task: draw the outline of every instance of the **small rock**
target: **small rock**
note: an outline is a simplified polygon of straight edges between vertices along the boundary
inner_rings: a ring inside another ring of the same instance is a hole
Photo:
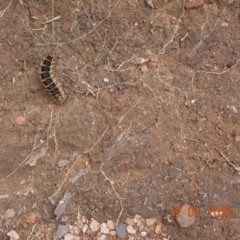
[[[65,166],[69,164],[71,161],[66,159],[64,160],[62,160],[58,162],[58,165],[60,168]]]
[[[100,223],[98,222],[94,219],[93,218],[90,224],[90,229],[94,232],[98,231],[100,228]]]
[[[128,240],[134,240],[136,238],[134,236],[130,236],[129,235]]]
[[[101,230],[100,228],[101,233],[105,234],[109,234],[110,231],[109,230],[106,223],[102,223],[101,226]]]
[[[162,234],[161,232],[162,237],[166,237],[167,235],[167,234],[162,232]],[[163,238],[163,240],[165,239],[169,240],[169,238]]]
[[[145,0],[145,1],[151,8],[155,8],[155,7],[152,0]]]
[[[135,215],[134,219],[139,220],[141,219],[141,216],[137,214],[138,215]]]
[[[81,216],[81,221],[83,224],[86,223],[86,219],[85,216]]]
[[[204,0],[187,0],[185,3],[185,9],[192,9],[202,7],[204,4],[205,3]]]
[[[15,216],[15,212],[14,209],[7,209],[5,213],[5,219],[12,218]]]
[[[5,195],[0,195],[0,200],[3,199],[9,198],[9,195],[7,194],[3,194]]]
[[[141,67],[141,72],[143,73],[147,72],[148,68],[147,64],[143,64]]]
[[[12,230],[8,232],[7,235],[8,236],[11,238],[8,240],[18,240],[19,238],[18,232],[17,234],[14,230]]]
[[[129,234],[136,234],[136,230],[134,229],[132,225],[127,225],[126,229]]]
[[[104,234],[102,235],[101,236],[96,239],[98,240],[105,240],[106,239],[106,235]]]
[[[124,84],[120,83],[118,83],[115,85],[118,89],[119,90],[123,90],[125,88]]]
[[[221,25],[221,27],[228,27],[228,23],[226,22],[222,22]]]
[[[75,236],[74,235],[73,240],[81,240],[79,236]]]
[[[71,233],[67,233],[64,237],[64,240],[73,240],[74,238],[74,237]]]
[[[186,204],[181,207],[180,216],[178,217],[176,217],[177,222],[179,223],[180,227],[185,228],[186,228],[194,224],[195,222],[195,215],[191,216],[190,216],[189,212],[189,208],[191,208],[191,206],[187,204]]]
[[[137,220],[136,225],[138,226],[136,227],[140,227],[142,223],[141,220]]]
[[[14,190],[13,193],[14,194],[18,196],[19,196],[23,193],[19,190]]]
[[[148,68],[153,68],[154,66],[153,62],[150,60],[146,63]]]
[[[56,240],[61,238],[65,235],[66,235],[69,230],[69,228],[65,225],[61,225],[60,223],[57,227],[57,230],[53,232],[52,237],[53,240]]]
[[[156,225],[155,229],[155,233],[158,234],[161,232],[161,225]]]
[[[122,238],[126,236],[127,234],[127,233],[126,229],[127,225],[122,223],[120,224],[118,224],[117,227],[117,236],[120,238]]]
[[[26,222],[30,224],[34,224],[35,223],[42,218],[41,217],[41,216],[39,212],[35,211],[33,212],[31,212],[27,217]]]
[[[148,227],[153,225],[156,221],[156,218],[148,218],[150,219],[146,219],[146,224]]]
[[[225,161],[221,166],[222,168],[226,168],[228,165]]]
[[[79,226],[78,228],[75,224],[74,226],[73,224],[72,229],[74,232],[74,234],[78,235],[79,233]]]
[[[134,219],[130,218],[126,218],[125,223],[129,225],[134,225]]]
[[[103,80],[106,84],[107,82],[108,84],[109,80],[108,78],[104,78]]]
[[[235,112],[235,114],[238,113],[238,111],[236,107],[234,106],[232,106],[230,107],[234,114]]]
[[[16,124],[19,125],[19,126],[24,124],[26,120],[24,117],[20,116],[18,116],[15,120]]]
[[[116,232],[117,231],[114,230],[110,231],[110,235],[113,236],[117,235],[116,234]]]
[[[147,236],[147,232],[143,231],[141,233],[142,238],[143,237]]]
[[[235,139],[235,141],[239,142],[240,140],[240,136],[236,136]]]
[[[107,227],[111,230],[115,229],[115,223],[114,225],[113,221],[109,220],[107,222]]]
[[[167,75],[166,78],[167,82],[169,80],[173,80],[171,79],[175,78],[171,75]]]

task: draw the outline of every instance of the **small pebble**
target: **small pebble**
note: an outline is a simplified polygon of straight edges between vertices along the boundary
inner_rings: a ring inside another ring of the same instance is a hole
[[[74,235],[73,240],[81,240],[79,236],[75,236]]]
[[[136,230],[134,229],[132,225],[127,225],[126,229],[129,234],[136,234]]]
[[[204,0],[187,0],[185,3],[185,9],[192,9],[202,7],[204,4],[205,3]]]
[[[110,232],[111,237],[112,236],[116,236],[116,232],[117,231],[113,230],[111,231]]]
[[[143,73],[147,72],[148,68],[147,64],[143,64],[141,67],[141,72]]]
[[[109,80],[108,78],[104,78],[103,80],[106,84],[107,82],[108,84]]]
[[[236,107],[234,106],[232,106],[230,107],[234,114],[235,112],[235,114],[238,113],[238,111]]]
[[[225,161],[222,165],[222,168],[226,168],[228,165]]]
[[[140,220],[141,218],[141,216],[137,214],[138,215],[135,215],[134,219]]]
[[[223,22],[222,24],[221,22],[221,27],[228,27],[228,23],[227,22]]]
[[[7,194],[3,194],[5,195],[0,195],[0,200],[3,199],[9,198],[9,195]]]
[[[150,219],[146,219],[146,224],[147,226],[151,226],[156,222],[156,218],[148,218]]]
[[[130,225],[134,225],[134,219],[131,218],[127,218],[125,221],[126,224]]]
[[[108,228],[106,223],[102,223],[101,226],[101,230],[100,228],[101,233],[105,234],[109,234],[110,230]]]
[[[145,225],[143,224],[142,223],[139,227],[139,231],[142,231],[143,230]]]
[[[60,223],[57,227],[57,229],[53,232],[52,237],[53,240],[56,240],[61,238],[65,235],[66,235],[69,230],[69,228],[65,225],[61,225]]]
[[[15,216],[15,212],[14,209],[7,209],[5,213],[5,219],[12,218]]]
[[[81,221],[83,224],[86,223],[86,219],[85,216],[81,216]]]
[[[158,234],[161,232],[161,225],[156,225],[155,229],[155,233]]]
[[[90,224],[90,228],[93,232],[98,231],[100,227],[100,223],[98,222],[94,219],[93,218]]]
[[[240,140],[240,136],[236,136],[235,139],[235,141],[239,142]]]
[[[142,223],[141,220],[137,220],[136,225],[138,226],[136,227],[140,227]]]
[[[85,233],[88,229],[88,225],[84,224],[82,228],[82,232]]]
[[[128,240],[134,240],[136,238],[134,236],[130,236],[129,235]]]
[[[118,83],[115,85],[118,89],[119,90],[123,90],[125,88],[124,84],[120,83]]]
[[[115,223],[114,225],[113,221],[109,220],[107,222],[107,227],[111,230],[115,229]]]
[[[66,159],[67,160],[62,160],[58,162],[58,165],[60,168],[65,166],[69,164],[71,161]]]
[[[142,238],[143,237],[147,236],[147,232],[143,231],[141,233]]]
[[[74,237],[71,233],[67,233],[64,237],[64,240],[73,240],[74,238]]]
[[[8,236],[11,238],[8,240],[18,240],[19,238],[19,234],[17,233],[13,230],[12,230],[8,232],[7,235]]]
[[[101,236],[96,239],[98,240],[105,240],[106,239],[106,235],[104,234],[102,235]]]
[[[24,117],[20,116],[18,116],[15,120],[16,124],[19,125],[19,126],[24,124],[26,120]]]
[[[127,234],[126,227],[128,226],[125,224],[121,223],[117,225],[117,236],[120,238],[122,238],[126,236]]]
[[[41,219],[41,214],[39,212],[35,211],[33,212],[31,212],[27,217],[26,222],[30,224],[34,224],[35,223],[39,220]]]

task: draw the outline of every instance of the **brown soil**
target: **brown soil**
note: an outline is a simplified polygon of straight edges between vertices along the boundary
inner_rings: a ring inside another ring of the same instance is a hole
[[[155,9],[142,0],[85,1],[85,11],[80,1],[55,1],[55,16],[61,16],[54,24],[45,22],[51,18],[51,4],[48,0],[28,1],[0,1],[0,66],[1,72],[0,89],[1,93],[0,114],[1,149],[0,158],[0,239],[8,239],[6,233],[13,229],[20,235],[20,239],[51,239],[52,233],[63,219],[56,220],[54,210],[66,191],[74,194],[70,200],[64,213],[65,224],[74,224],[80,214],[88,219],[94,218],[99,222],[105,222],[109,219],[121,222],[138,214],[145,218],[156,217],[161,221],[171,239],[240,239],[240,205],[239,200],[240,182],[237,168],[240,164],[240,121],[240,75],[239,71],[240,51],[240,14],[238,1],[217,0],[209,1],[203,6],[194,9],[184,10],[182,1],[153,1]],[[41,83],[39,71],[42,61],[47,55],[54,56],[56,63],[55,76],[68,95],[67,101],[61,105],[56,105]],[[181,228],[169,209],[188,204],[200,209],[200,214],[193,225],[188,228]],[[230,216],[211,217],[207,214],[212,206],[233,208]],[[39,221],[33,223],[26,220],[33,211],[39,212]],[[14,218],[5,219],[6,209],[14,209]],[[69,159],[69,164],[60,168],[58,162]],[[29,158],[37,160],[32,166],[26,164]],[[87,239],[97,239],[91,233]],[[24,118],[24,122],[16,119],[20,116]],[[154,236],[148,239],[163,239]],[[94,30],[86,10],[94,25]]]

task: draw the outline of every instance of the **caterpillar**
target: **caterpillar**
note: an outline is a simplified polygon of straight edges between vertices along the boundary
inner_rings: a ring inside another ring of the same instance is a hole
[[[54,65],[54,60],[52,56],[47,56],[43,61],[42,65],[41,66],[41,70],[40,75],[41,73],[41,81],[44,85],[45,88],[49,91],[52,96],[54,101],[59,104],[62,104],[66,99],[66,95],[64,91],[61,86],[55,78],[54,75],[54,69],[53,71]]]

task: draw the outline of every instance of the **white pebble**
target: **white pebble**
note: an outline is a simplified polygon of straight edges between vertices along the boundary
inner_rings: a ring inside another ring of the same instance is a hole
[[[111,230],[115,229],[115,223],[114,225],[113,221],[109,220],[107,222],[107,227]]]
[[[100,226],[100,223],[98,222],[94,219],[93,218],[90,224],[90,229],[94,232],[98,230],[99,230]]]
[[[147,232],[143,231],[141,233],[142,238],[143,237],[147,236]]]
[[[13,218],[15,216],[15,212],[14,209],[7,209],[5,213],[5,219],[9,218]]]
[[[88,225],[84,224],[84,226],[82,228],[82,232],[85,233],[88,229]]]
[[[129,234],[136,234],[136,230],[134,229],[132,225],[127,225],[126,229]]]
[[[102,223],[101,226],[101,227],[100,231],[104,234],[109,234],[110,230],[108,228],[106,223]]]
[[[19,238],[18,232],[17,234],[14,230],[12,230],[8,232],[7,235],[8,236],[10,237],[10,240],[18,240]]]
[[[68,233],[64,236],[64,240],[73,240],[73,235],[69,233]]]
[[[101,235],[101,236],[96,239],[98,240],[105,240],[106,239],[106,235],[102,234],[104,235]]]

